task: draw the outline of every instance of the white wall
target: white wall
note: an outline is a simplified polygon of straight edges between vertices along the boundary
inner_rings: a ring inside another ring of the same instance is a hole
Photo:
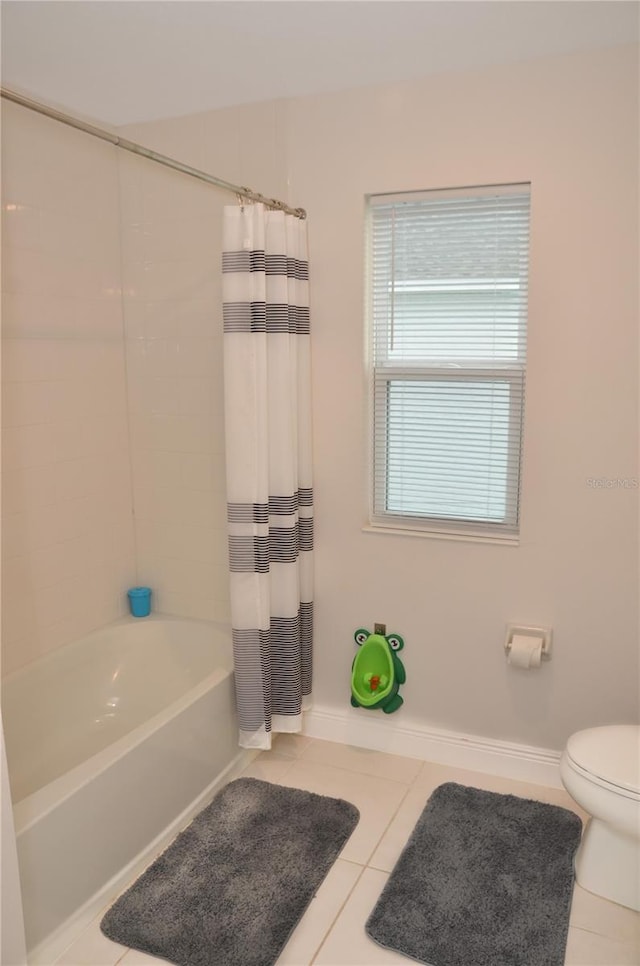
[[[126,612],[126,589],[135,579],[135,571],[120,282],[119,214],[116,149],[5,101],[2,105],[2,242],[2,412],[3,422],[2,455],[2,671],[8,672]]]
[[[624,48],[472,73],[431,77],[421,82],[298,100],[289,103],[290,200],[309,209],[314,381],[317,566],[316,701],[336,709],[347,706],[353,630],[380,621],[405,636],[405,707],[388,721],[388,728],[411,722],[558,749],[576,728],[638,717],[638,489],[590,489],[587,478],[638,478],[638,153],[637,50]],[[365,193],[527,181],[532,181],[529,356],[523,474],[521,539],[519,548],[362,532],[366,517],[367,402],[363,368],[363,215]],[[554,628],[554,658],[538,672],[524,672],[507,667],[502,646],[507,621],[544,625]]]

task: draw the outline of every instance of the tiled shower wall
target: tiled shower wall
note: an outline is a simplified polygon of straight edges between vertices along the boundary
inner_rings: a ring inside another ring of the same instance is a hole
[[[220,200],[208,186],[134,156],[119,156],[122,191],[123,284],[135,520],[139,581],[153,588],[156,608],[162,612],[197,618],[227,619],[229,610],[226,553],[221,309],[220,304]]]
[[[220,273],[222,208],[233,196],[12,105],[3,105],[3,243],[3,473],[3,674],[126,613],[126,587],[135,582],[153,587],[155,610],[180,616],[223,620],[229,617],[224,481],[221,286]],[[231,182],[254,186],[268,196],[287,198],[284,102],[271,102],[126,128],[125,136]]]
[[[224,448],[221,284],[220,273],[223,205],[236,203],[233,195],[121,151],[118,157],[121,184],[124,308],[131,429],[134,506],[139,580],[154,587],[157,607],[163,612],[198,618],[227,619],[229,615]],[[265,194],[286,198],[282,101],[126,127],[124,136],[230,182],[257,186]]]
[[[3,101],[2,172],[3,176],[2,375],[3,460],[2,515],[2,669],[5,674],[125,613],[125,590],[136,577],[128,440],[120,274],[118,182],[115,148]]]

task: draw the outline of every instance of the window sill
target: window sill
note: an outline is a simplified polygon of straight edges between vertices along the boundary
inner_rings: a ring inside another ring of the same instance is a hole
[[[482,543],[515,547],[519,546],[519,537],[515,535],[499,536],[469,532],[467,533],[426,529],[415,529],[381,525],[367,524],[362,527],[362,532],[383,535],[425,538],[471,543]]]

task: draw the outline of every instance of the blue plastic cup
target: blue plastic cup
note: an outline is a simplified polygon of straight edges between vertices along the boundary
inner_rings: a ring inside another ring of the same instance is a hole
[[[151,596],[152,590],[148,587],[133,587],[128,590],[129,605],[132,616],[137,618],[149,616],[151,607]]]

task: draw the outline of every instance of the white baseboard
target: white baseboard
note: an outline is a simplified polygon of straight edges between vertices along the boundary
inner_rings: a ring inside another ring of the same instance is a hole
[[[427,727],[420,724],[399,722],[394,715],[375,717],[370,711],[359,709],[339,710],[314,706],[312,710],[305,712],[303,733],[308,736],[399,755],[536,784],[562,788],[559,770],[560,752],[471,735]]]

